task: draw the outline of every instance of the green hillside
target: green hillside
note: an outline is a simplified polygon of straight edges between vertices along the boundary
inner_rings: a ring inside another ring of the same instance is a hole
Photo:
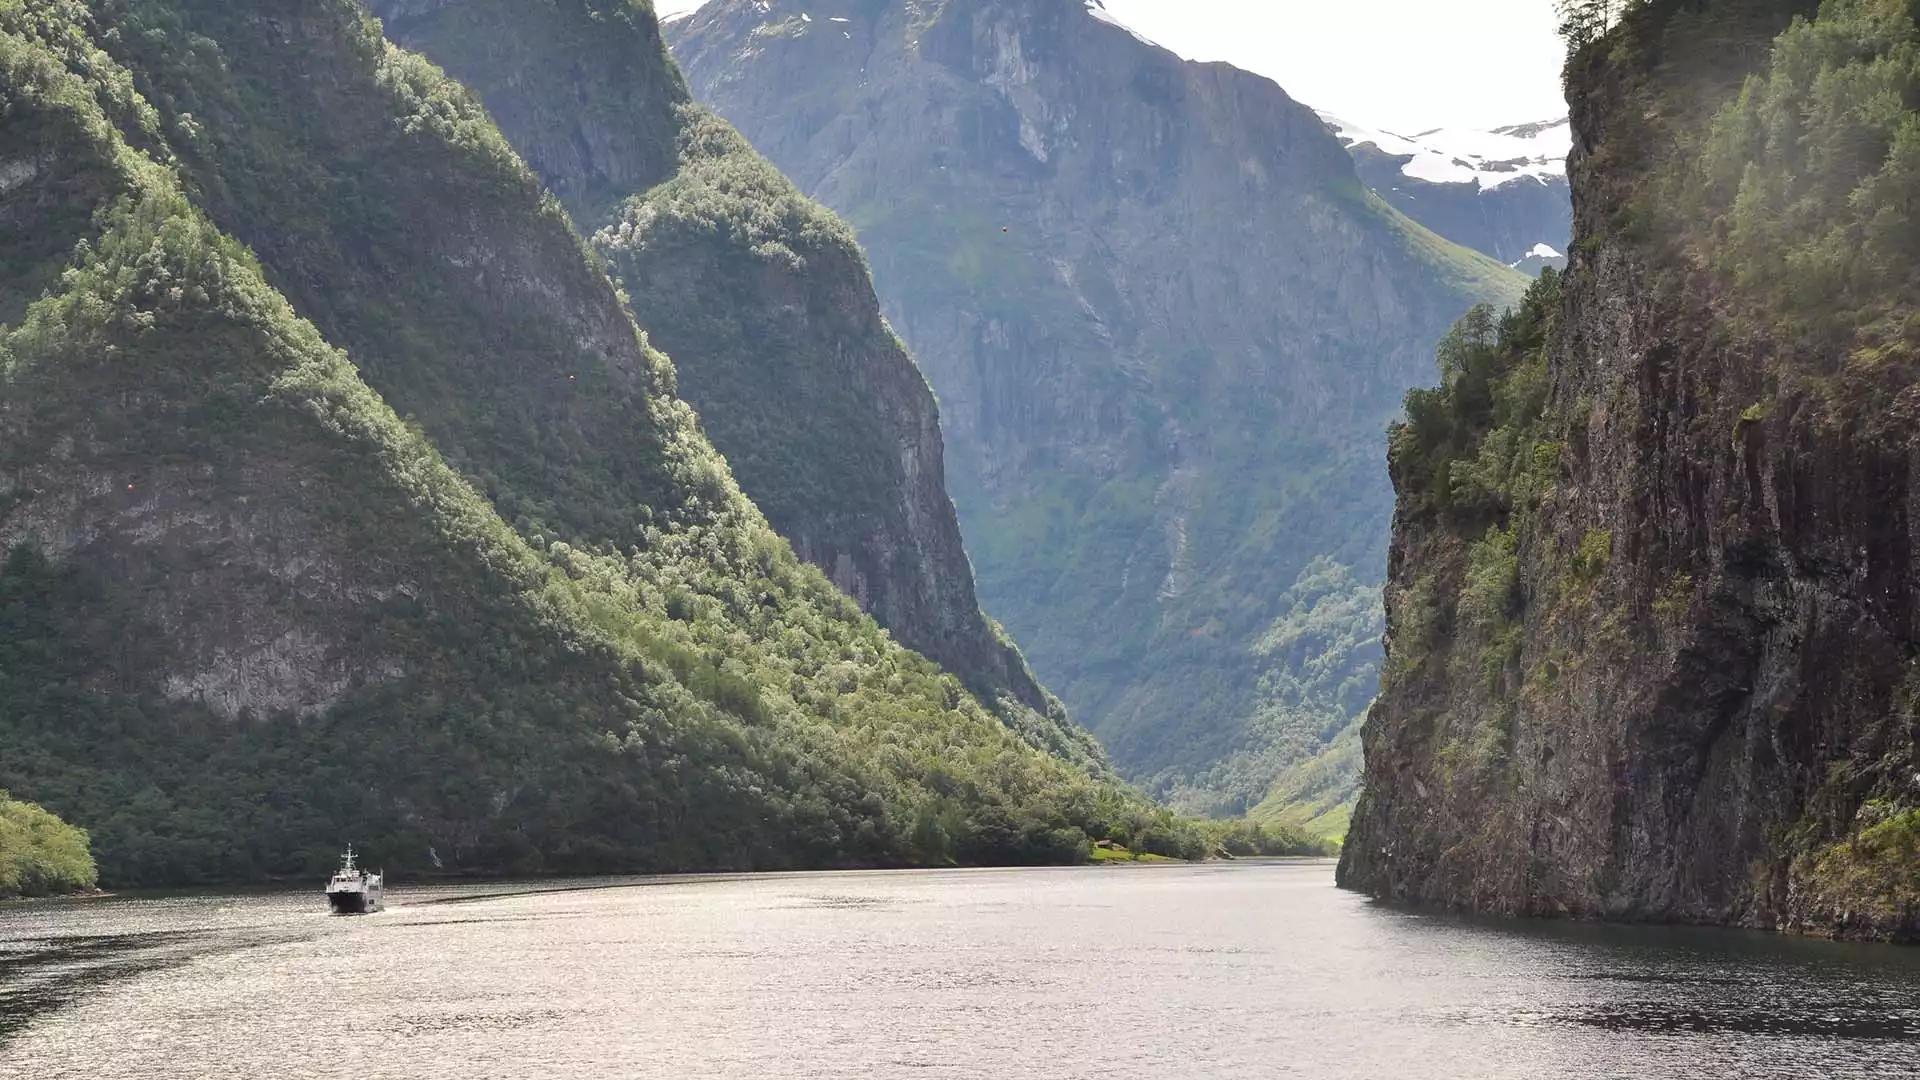
[[[315,873],[347,839],[396,872],[531,872],[1074,859],[1116,827],[1143,834],[1166,819],[1131,794],[1026,746],[952,678],[899,646],[770,531],[673,393],[672,364],[645,345],[593,255],[473,99],[429,64],[388,44],[365,13],[347,0],[125,0],[96,4],[14,1],[0,6],[5,160],[19,161],[4,228],[21,252],[1,284],[0,477],[0,651],[0,784],[92,833],[103,883],[165,883]]]
[[[436,61],[480,97],[537,177],[560,197],[580,231],[600,249],[651,340],[674,357],[677,395],[698,409],[703,429],[771,525],[904,645],[940,663],[1033,744],[1110,775],[1101,750],[1032,674],[1020,652],[982,611],[946,479],[941,412],[914,359],[882,318],[864,256],[847,226],[789,182],[722,120],[691,104],[648,5],[627,0],[567,0],[534,6],[507,0],[450,0],[425,6],[400,0],[372,0],[391,39]]]

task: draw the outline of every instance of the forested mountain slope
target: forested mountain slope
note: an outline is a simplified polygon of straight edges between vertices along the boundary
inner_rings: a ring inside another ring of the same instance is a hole
[[[105,883],[174,882],[316,872],[347,839],[396,871],[580,871],[1076,858],[1093,833],[1146,832],[1160,819],[1134,797],[1024,743],[950,677],[896,644],[771,531],[674,393],[673,366],[647,345],[589,250],[471,96],[431,65],[385,42],[376,23],[349,0],[43,0],[0,4],[0,227],[9,256],[0,285],[0,785],[91,832]]]
[[[938,407],[914,361],[881,317],[864,257],[844,224],[800,193],[723,122],[691,106],[678,71],[666,54],[650,5],[632,0],[567,0],[535,5],[503,0],[373,0],[391,39],[434,60],[475,91],[534,170],[563,200],[578,226],[609,260],[647,334],[675,360],[678,393],[698,409],[704,429],[773,526],[901,641],[953,671],[1034,743],[1105,770],[1100,750],[1033,676],[1019,653],[982,614],[946,480]]]
[[[1377,445],[1406,388],[1429,379],[1432,343],[1474,300],[1517,296],[1518,276],[1415,225],[1365,190],[1344,150],[1318,118],[1266,80],[1223,65],[1190,64],[1129,34],[1079,0],[930,0],[902,3],[718,0],[666,29],[697,98],[726,117],[803,189],[852,222],[872,260],[884,310],[912,347],[942,401],[948,473],[987,608],[1004,621],[1078,720],[1095,730],[1124,771],[1195,809],[1234,813],[1264,799],[1280,772],[1329,747],[1371,699],[1378,657],[1378,585],[1391,499]],[[1351,752],[1334,772],[1337,809],[1358,774]]]
[[[1574,108],[1576,240],[1568,276],[1543,280],[1519,313],[1465,322],[1441,351],[1445,384],[1409,399],[1409,421],[1391,439],[1397,510],[1386,687],[1366,730],[1367,784],[1340,869],[1343,884],[1379,895],[1495,911],[1733,923],[1845,936],[1920,937],[1920,637],[1915,530],[1920,490],[1920,11],[1908,0],[1658,0],[1630,5],[1622,24],[1575,52],[1567,79]]]

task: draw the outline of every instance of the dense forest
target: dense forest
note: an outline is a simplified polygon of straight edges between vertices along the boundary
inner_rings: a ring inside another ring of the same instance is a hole
[[[251,879],[318,872],[346,839],[401,874],[1081,861],[1097,838],[1193,856],[1218,839],[1078,763],[1036,750],[953,677],[898,645],[770,529],[674,391],[672,361],[646,345],[598,258],[468,91],[388,41],[350,0],[15,2],[0,5],[8,213],[0,224],[11,259],[0,286],[0,735],[0,783],[90,832],[103,884]]]

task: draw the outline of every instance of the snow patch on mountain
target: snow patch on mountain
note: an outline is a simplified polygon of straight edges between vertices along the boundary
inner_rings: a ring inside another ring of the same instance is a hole
[[[1507,127],[1488,131],[1457,128],[1441,128],[1409,136],[1364,127],[1323,112],[1320,116],[1349,149],[1370,144],[1389,157],[1406,158],[1401,171],[1405,176],[1437,184],[1474,184],[1486,191],[1528,178],[1541,183],[1566,176],[1566,158],[1572,146],[1570,124],[1566,119]]]
[[[1097,20],[1124,30],[1143,43],[1158,48],[1158,44],[1137,31],[1107,10],[1103,0],[1085,0],[1085,6],[1090,15]]]
[[[662,24],[687,18],[700,9],[709,0],[656,0],[655,7],[657,20]]]
[[[1568,264],[1568,256],[1547,243],[1537,243],[1520,259],[1508,265],[1512,268],[1537,277],[1547,267],[1564,270]]]

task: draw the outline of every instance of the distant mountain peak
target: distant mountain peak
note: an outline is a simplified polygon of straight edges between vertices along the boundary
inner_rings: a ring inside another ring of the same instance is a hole
[[[1157,48],[1162,47],[1114,15],[1105,7],[1104,0],[1084,0],[1084,5],[1087,11],[1094,19],[1126,31],[1141,42]]]
[[[1500,128],[1492,129],[1492,134],[1514,137],[1524,139],[1531,139],[1554,132],[1554,129],[1566,129],[1563,134],[1556,134],[1554,138],[1565,138],[1567,150],[1571,148],[1570,118],[1564,116],[1552,120],[1512,125]]]
[[[1529,178],[1542,184],[1565,179],[1567,156],[1571,149],[1571,129],[1567,118],[1518,124],[1490,130],[1442,127],[1407,136],[1346,121],[1329,113],[1318,114],[1350,150],[1370,144],[1387,157],[1404,159],[1399,170],[1406,176],[1434,184],[1472,184],[1485,191]]]
[[[1320,110],[1318,117],[1346,148],[1362,181],[1402,212],[1446,238],[1479,250],[1520,271],[1536,275],[1545,267],[1565,268],[1572,224],[1566,160],[1571,148],[1571,131],[1567,118],[1522,123],[1486,130],[1443,127],[1408,135],[1367,127]]]

